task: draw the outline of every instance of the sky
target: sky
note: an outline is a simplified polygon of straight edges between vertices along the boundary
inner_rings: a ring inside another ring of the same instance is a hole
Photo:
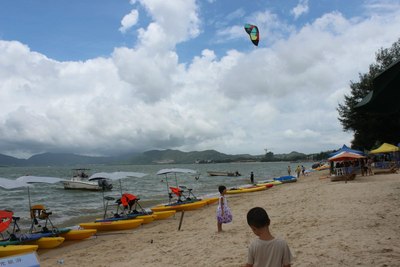
[[[353,132],[344,132],[338,118],[337,106],[350,91],[350,81],[359,81],[359,74],[368,72],[369,65],[375,62],[375,54],[382,48],[388,48],[400,38],[400,1],[386,0],[272,0],[268,1],[228,0],[84,0],[80,1],[62,0],[1,0],[0,5],[0,154],[24,158],[44,152],[107,156],[158,149],[176,149],[187,152],[214,149],[222,153],[260,155],[268,151],[276,154],[292,152],[315,153],[340,148],[343,144],[350,145]],[[245,23],[257,25],[260,32],[259,46],[254,46],[244,28]]]

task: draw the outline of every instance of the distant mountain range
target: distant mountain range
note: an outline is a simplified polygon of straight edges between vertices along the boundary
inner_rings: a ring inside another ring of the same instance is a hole
[[[205,163],[233,162],[238,161],[265,161],[264,155],[253,156],[248,154],[232,155],[225,154],[214,150],[184,152],[177,150],[153,150],[140,153],[135,153],[112,157],[95,157],[64,153],[48,153],[38,154],[26,159],[22,159],[0,154],[0,166],[62,166],[79,165],[102,164],[161,164],[174,163],[178,164]],[[292,152],[289,154],[274,155],[274,161],[279,160],[289,161],[291,160],[306,159],[307,155],[296,152]]]

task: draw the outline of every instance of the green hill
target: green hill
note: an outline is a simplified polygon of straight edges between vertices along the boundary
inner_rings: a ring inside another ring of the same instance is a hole
[[[185,152],[177,150],[153,150],[145,152],[140,155],[131,158],[128,162],[132,164],[154,164],[171,163],[188,164],[198,162],[196,163],[217,162],[226,162],[238,160],[245,157],[250,158],[255,157],[250,155],[230,155],[218,152],[219,151],[212,150]]]

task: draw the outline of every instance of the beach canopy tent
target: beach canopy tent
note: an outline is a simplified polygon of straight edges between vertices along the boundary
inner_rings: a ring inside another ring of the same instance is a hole
[[[399,103],[400,99],[400,59],[392,64],[385,70],[376,76],[373,80],[373,87],[372,91],[367,94],[355,107],[361,110],[374,113],[392,113],[400,111],[400,107]]]
[[[366,157],[362,155],[357,153],[343,151],[329,158],[328,157],[328,161],[342,161],[358,159],[364,158]]]
[[[343,152],[348,152],[361,155],[363,155],[365,154],[361,151],[352,149],[348,147],[344,144],[339,150],[330,154],[329,153],[329,157],[332,157]]]
[[[391,144],[385,143],[378,148],[370,151],[370,154],[374,154],[385,153],[397,152],[400,151],[399,147],[396,146]]]

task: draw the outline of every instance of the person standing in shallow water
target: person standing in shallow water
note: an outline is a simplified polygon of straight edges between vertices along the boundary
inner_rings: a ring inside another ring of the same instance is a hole
[[[255,173],[251,172],[250,177],[251,184],[254,184],[254,174]]]
[[[289,177],[291,174],[291,168],[289,164],[287,170]]]

